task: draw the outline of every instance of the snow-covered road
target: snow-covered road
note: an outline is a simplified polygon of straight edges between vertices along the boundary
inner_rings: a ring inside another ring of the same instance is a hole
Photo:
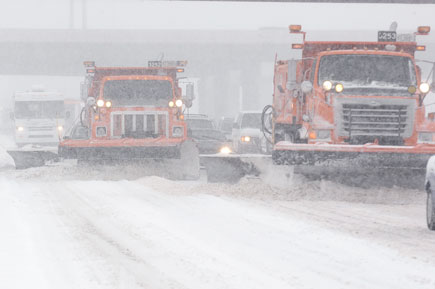
[[[425,228],[424,195],[423,191],[392,189],[367,190],[350,188],[330,183],[297,183],[291,188],[273,187],[260,180],[243,180],[237,185],[208,184],[200,182],[177,182],[155,177],[150,177],[128,180],[108,177],[114,172],[101,174],[92,169],[59,166],[18,171],[6,170],[0,172],[0,224],[2,231],[0,242],[0,288],[9,288],[435,288],[435,234]]]

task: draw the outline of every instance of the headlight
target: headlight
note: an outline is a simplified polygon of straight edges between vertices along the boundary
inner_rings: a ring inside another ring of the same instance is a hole
[[[330,140],[331,135],[331,131],[329,130],[314,130],[316,131],[311,131],[309,134],[309,138],[311,139],[326,140]]]
[[[420,84],[419,88],[422,93],[428,93],[430,89],[430,87],[428,83],[424,83],[424,82]]]
[[[225,146],[220,149],[220,153],[225,154],[230,154],[232,152],[230,148],[227,146]]]
[[[184,134],[184,129],[183,127],[175,126],[177,127],[173,127],[172,136],[175,137],[182,137]]]
[[[242,142],[250,142],[251,141],[251,137],[249,136],[242,136],[241,139]]]
[[[175,103],[171,100],[172,101],[169,101],[168,105],[170,106],[168,107],[172,107],[170,108],[174,107]]]
[[[433,141],[433,133],[429,132],[419,132],[418,135],[418,142],[421,143],[432,143]]]
[[[184,104],[183,103],[181,99],[177,99],[175,103],[175,105],[178,107],[180,107]]]
[[[344,88],[343,84],[339,83],[338,82],[335,86],[335,89],[337,93],[339,93],[343,91],[344,89]]]
[[[112,104],[111,101],[107,101],[105,104],[106,107],[109,108],[113,105]]]
[[[97,106],[99,107],[103,107],[105,103],[104,100],[100,99],[97,101]]]
[[[24,127],[20,126],[18,126],[17,129],[18,132],[23,132],[24,131]]]
[[[317,139],[330,139],[331,135],[331,131],[329,130],[318,130],[316,131],[317,135]]]
[[[332,85],[333,85],[331,81],[327,80],[328,81],[324,81],[322,85],[323,89],[326,91],[330,91],[332,89]]]
[[[60,133],[60,131],[63,131],[63,126],[59,125],[58,127],[57,125],[57,129]]]
[[[96,136],[99,137],[103,137],[107,135],[107,132],[106,127],[97,127],[96,130]]]

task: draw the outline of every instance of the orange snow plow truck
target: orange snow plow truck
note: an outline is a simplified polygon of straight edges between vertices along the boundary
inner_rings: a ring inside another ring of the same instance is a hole
[[[418,32],[407,34],[407,41],[399,41],[400,36],[394,31],[378,31],[378,42],[361,42],[305,41],[305,32],[301,31],[301,25],[289,25],[290,33],[302,34],[303,43],[292,44],[292,49],[302,49],[302,58],[285,61],[278,60],[275,64],[273,105],[266,106],[263,112],[263,131],[269,134],[269,140],[274,144],[272,156],[274,164],[286,164],[303,167],[310,172],[316,173],[316,168],[321,168],[322,172],[339,168],[346,170],[364,168],[371,170],[375,168],[390,169],[404,168],[411,173],[413,169],[423,169],[429,157],[435,153],[435,123],[432,113],[427,117],[423,100],[432,88],[430,84],[422,80],[421,70],[415,57],[416,52],[425,50],[425,46],[418,45],[415,41],[416,35],[427,35],[431,28],[427,26],[418,27]]]
[[[150,61],[147,67],[96,67],[94,61],[85,62],[86,70],[85,80],[82,84],[82,98],[86,105],[81,112],[80,120],[70,133],[59,145],[59,155],[64,158],[71,158],[76,159],[80,162],[131,163],[138,159],[140,164],[152,167],[162,163],[166,164],[167,169],[179,170],[183,177],[194,178],[199,177],[199,158],[196,144],[187,138],[187,128],[184,119],[183,109],[191,100],[188,96],[182,97],[182,92],[178,84],[177,74],[184,71],[185,61]],[[154,160],[155,162],[143,162],[147,160]]]

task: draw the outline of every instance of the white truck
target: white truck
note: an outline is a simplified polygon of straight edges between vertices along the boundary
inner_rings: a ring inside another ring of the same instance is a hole
[[[15,128],[15,138],[16,148],[7,151],[14,158],[16,169],[21,169],[31,167],[44,165],[45,161],[57,158],[57,152],[59,140],[63,137],[66,131],[70,128],[80,112],[80,102],[75,100],[66,100],[61,93],[53,91],[48,91],[33,88],[31,91],[17,92],[13,94],[13,113],[11,113]]]

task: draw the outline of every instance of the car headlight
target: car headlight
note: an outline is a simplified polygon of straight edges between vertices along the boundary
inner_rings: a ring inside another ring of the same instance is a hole
[[[24,127],[20,126],[18,126],[17,129],[18,132],[23,132],[24,131]]]
[[[433,133],[429,132],[419,132],[418,135],[418,142],[421,143],[432,143],[433,141]]]
[[[183,137],[184,133],[184,128],[179,126],[175,126],[174,128],[173,126],[172,135],[174,137]]]
[[[220,148],[220,153],[225,154],[230,154],[232,152],[231,148],[227,146],[224,146]]]
[[[175,104],[177,107],[181,107],[183,104],[182,100],[181,99],[177,99],[175,102]]]
[[[241,139],[242,142],[250,142],[251,141],[251,137],[249,136],[242,136]]]
[[[63,126],[59,125],[58,127],[57,125],[57,129],[59,132],[63,131]]]

